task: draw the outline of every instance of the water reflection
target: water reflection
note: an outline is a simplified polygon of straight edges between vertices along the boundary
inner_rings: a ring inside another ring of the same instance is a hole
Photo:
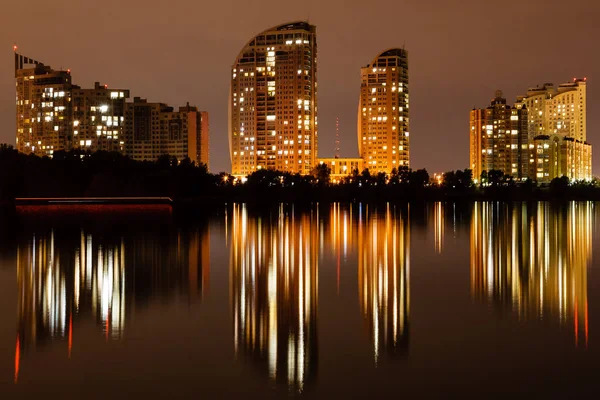
[[[373,355],[376,364],[384,351],[392,357],[407,354],[409,342],[410,276],[410,229],[408,216],[390,205],[383,212],[371,211],[367,207],[365,215],[358,227],[358,277],[359,299],[364,318],[367,323],[373,346]]]
[[[322,217],[320,240],[320,256],[322,257],[324,251],[331,252],[335,255],[336,281],[337,294],[340,294],[341,273],[342,265],[347,262],[348,255],[356,250],[357,236],[357,228],[355,222],[357,211],[352,206],[348,207],[343,206],[337,203],[331,205],[328,215]]]
[[[230,232],[231,237],[230,288],[233,317],[234,344],[236,353],[247,357],[255,362],[276,382],[285,382],[292,389],[302,391],[310,380],[316,376],[317,354],[318,248],[318,210],[296,215],[293,206],[287,207],[281,206],[278,213],[269,214],[265,217],[250,215],[245,205],[233,205]]]
[[[15,383],[18,379],[21,360],[25,351],[61,338],[67,345],[67,356],[71,358],[74,345],[74,326],[87,320],[93,320],[106,341],[122,339],[129,315],[160,297],[186,294],[189,300],[200,299],[207,292],[210,258],[208,229],[204,227],[188,231],[180,230],[166,235],[152,230],[133,234],[88,230],[42,230],[17,244],[17,281],[18,291],[17,332],[15,355]]]
[[[434,240],[435,252],[442,255],[445,232],[445,208],[444,203],[440,202],[435,202],[433,208],[434,206]]]
[[[59,249],[55,240],[55,235],[53,231],[49,235],[33,236],[29,244],[17,247],[18,314],[19,318],[18,340],[23,346],[27,347],[54,337],[68,337],[69,355],[71,351],[73,315],[81,310],[96,317],[108,337],[117,338],[123,333],[125,319],[125,293],[124,244],[118,238],[116,242],[93,243],[92,236],[81,232],[81,241],[75,248]]]
[[[471,291],[474,298],[492,302],[501,309],[508,308],[513,311],[522,319],[540,319],[557,321],[561,324],[572,324],[575,344],[588,346],[588,324],[587,271],[591,261],[592,225],[594,204],[590,202],[572,202],[563,206],[555,206],[547,203],[527,204],[480,203],[474,205],[471,227]]]

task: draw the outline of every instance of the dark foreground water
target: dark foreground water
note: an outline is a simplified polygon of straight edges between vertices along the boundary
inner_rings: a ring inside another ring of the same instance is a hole
[[[496,394],[520,397],[527,394],[548,398],[596,398],[600,383],[600,285],[596,204],[587,201],[561,204],[489,203],[464,204],[440,203],[418,206],[323,205],[305,209],[288,205],[259,210],[243,205],[230,205],[201,218],[176,219],[160,210],[98,211],[82,214],[39,211],[4,220],[0,235],[0,398],[267,398],[296,396],[310,398],[396,398],[435,397],[486,398]]]

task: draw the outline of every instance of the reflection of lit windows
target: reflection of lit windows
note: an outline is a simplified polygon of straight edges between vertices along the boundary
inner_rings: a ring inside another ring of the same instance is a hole
[[[272,380],[284,379],[291,386],[299,390],[303,389],[308,374],[316,364],[316,320],[318,255],[317,251],[318,225],[312,216],[286,217],[280,223],[267,226],[259,219],[250,218],[244,206],[235,205],[233,210],[231,259],[232,299],[234,326],[234,344],[236,352],[255,354],[267,360],[266,368]],[[268,265],[263,274],[258,270],[258,265]],[[263,298],[267,301],[256,301]],[[283,314],[290,318],[282,318]]]
[[[495,204],[479,203],[473,205],[471,228],[471,292],[473,297],[480,300],[494,302],[509,309],[523,318],[556,319],[562,324],[574,326],[575,345],[580,341],[587,345],[588,334],[587,307],[587,271],[591,258],[593,203],[573,203],[567,208],[541,203],[533,209],[515,205],[500,207]],[[538,177],[543,177],[544,172],[539,172]]]

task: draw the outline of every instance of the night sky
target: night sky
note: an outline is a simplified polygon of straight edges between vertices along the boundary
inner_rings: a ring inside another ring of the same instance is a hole
[[[411,160],[412,168],[427,168],[430,173],[468,167],[468,147],[469,109],[488,105],[496,89],[501,89],[511,103],[529,87],[546,82],[561,83],[576,77],[588,77],[587,138],[599,155],[600,93],[596,84],[600,79],[600,0],[531,0],[490,2],[478,0],[385,0],[373,1],[315,0],[293,1],[255,0],[240,1],[160,0],[112,0],[92,1],[42,0],[16,1],[2,0],[0,8],[0,48],[4,55],[0,64],[0,142],[15,143],[14,67],[12,47],[15,42],[21,53],[56,68],[71,69],[74,83],[89,88],[96,80],[113,88],[131,89],[131,94],[175,106],[188,102],[210,112],[211,134],[211,171],[230,170],[227,133],[227,104],[231,65],[246,42],[261,31],[283,23],[307,19],[317,27],[318,47],[319,157],[333,157],[336,117],[340,118],[341,156],[357,156],[356,123],[360,84],[360,69],[385,49],[405,46],[409,53]],[[594,156],[595,175],[600,174],[600,156]]]

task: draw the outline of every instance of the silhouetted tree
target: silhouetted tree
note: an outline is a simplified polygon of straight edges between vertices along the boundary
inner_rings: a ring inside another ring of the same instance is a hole
[[[488,179],[489,185],[494,187],[500,185],[505,181],[505,177],[504,173],[500,170],[490,170],[488,173]]]
[[[569,187],[569,178],[563,175],[563,176],[552,179],[549,186],[550,192],[553,196],[560,197],[564,196]]]
[[[419,169],[415,171],[411,171],[408,180],[411,187],[416,188],[423,188],[428,185],[430,177],[426,169]]]
[[[315,179],[317,184],[320,186],[327,186],[330,184],[330,180],[331,170],[328,165],[322,163],[314,167],[312,171],[312,175]]]

